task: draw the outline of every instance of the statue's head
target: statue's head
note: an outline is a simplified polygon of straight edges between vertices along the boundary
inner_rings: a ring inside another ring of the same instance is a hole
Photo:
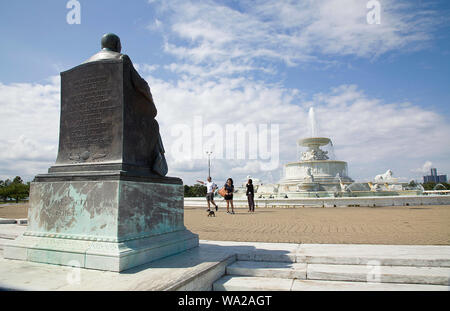
[[[101,42],[102,49],[107,49],[115,52],[120,53],[122,48],[121,45],[120,38],[116,35],[112,33],[107,33],[109,34],[106,34],[102,37]]]

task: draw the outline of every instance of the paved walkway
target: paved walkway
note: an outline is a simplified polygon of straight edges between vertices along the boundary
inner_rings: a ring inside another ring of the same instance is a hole
[[[215,217],[207,217],[205,209],[185,207],[185,223],[187,228],[197,234],[204,240],[227,241],[280,242],[290,243],[373,244],[406,245],[450,245],[450,206],[441,205],[437,206],[372,207],[306,208],[258,208],[255,214],[249,214],[246,209],[238,208],[235,215],[226,215],[225,202],[219,202],[219,211]],[[21,204],[13,206],[4,207],[0,206],[0,218],[26,218],[27,212],[27,204]]]
[[[27,216],[28,204],[22,203],[17,204],[11,203],[7,204],[0,204],[0,218],[9,218],[14,219],[27,218]]]
[[[365,208],[367,207],[312,208],[268,209],[260,208],[253,214],[248,213],[246,209],[237,209],[235,215],[226,214],[224,203],[219,202],[219,211],[215,217],[207,217],[206,209],[185,207],[185,223],[188,229],[198,234],[203,240],[228,241],[281,242],[289,243],[372,244],[405,245],[450,245],[450,206],[424,206]]]
[[[390,265],[434,267],[450,267],[450,246],[391,246],[357,245],[305,245],[281,243],[257,243],[206,241],[200,241],[200,247],[135,268],[119,273],[90,270],[28,262],[3,259],[0,252],[0,288],[9,289],[36,290],[152,290],[211,290],[213,283],[224,275],[227,266],[237,261],[261,261],[268,262],[340,264],[359,264],[358,268],[369,271],[375,259],[382,265]],[[437,287],[428,287],[432,290],[449,290],[447,285]],[[407,290],[422,290],[422,287],[409,284]],[[333,290],[349,290],[346,286],[333,287]],[[390,285],[384,285],[374,290],[390,289]],[[448,278],[448,273],[444,272],[443,277]],[[360,282],[357,286],[365,286]],[[319,288],[312,286],[315,291]]]

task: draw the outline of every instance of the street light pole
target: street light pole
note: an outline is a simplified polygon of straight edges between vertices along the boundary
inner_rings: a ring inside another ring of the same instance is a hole
[[[206,153],[208,156],[208,177],[211,177],[211,163],[210,159],[213,152],[211,151],[206,151]]]

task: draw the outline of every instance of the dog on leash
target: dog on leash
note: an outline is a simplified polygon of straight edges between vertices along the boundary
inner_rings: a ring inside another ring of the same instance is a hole
[[[208,213],[207,217],[216,217],[215,214],[216,213],[212,210],[209,210]]]

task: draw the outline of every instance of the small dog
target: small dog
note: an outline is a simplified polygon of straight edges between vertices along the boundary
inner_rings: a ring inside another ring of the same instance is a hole
[[[216,213],[212,210],[211,210],[209,211],[208,212],[207,218],[208,217],[216,217],[215,214]]]

